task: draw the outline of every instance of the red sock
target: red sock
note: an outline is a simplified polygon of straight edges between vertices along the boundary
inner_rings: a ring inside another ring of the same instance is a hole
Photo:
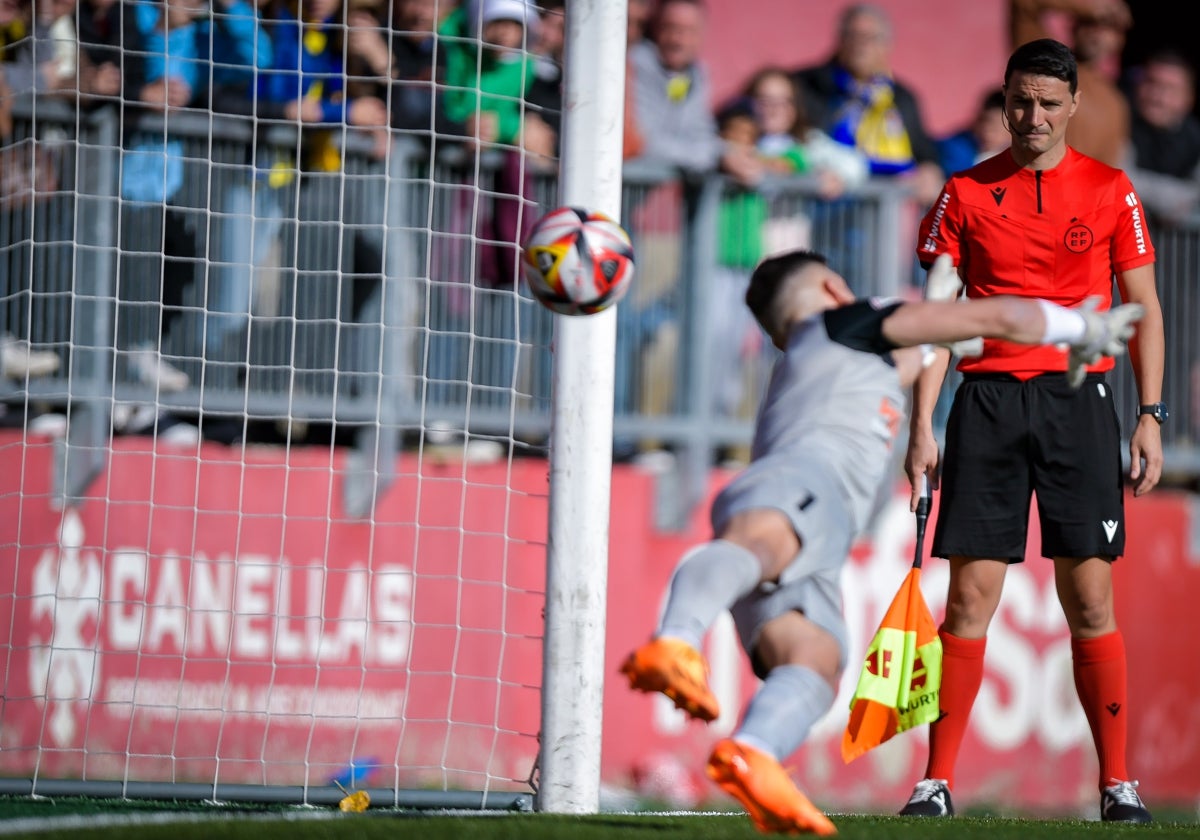
[[[943,646],[942,681],[940,691],[940,718],[931,725],[929,738],[930,750],[925,778],[946,779],[949,787],[953,788],[955,764],[968,723],[970,713],[982,682],[986,638],[974,639],[959,638],[939,628],[939,635]]]
[[[1118,631],[1094,638],[1072,638],[1073,672],[1078,695],[1092,731],[1100,766],[1100,788],[1113,784],[1111,780],[1123,781],[1128,780],[1125,755],[1127,732],[1127,685],[1125,648],[1122,634]]]

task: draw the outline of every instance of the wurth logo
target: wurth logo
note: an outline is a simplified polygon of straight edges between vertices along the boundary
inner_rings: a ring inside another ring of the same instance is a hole
[[[30,611],[34,631],[30,635],[29,680],[33,695],[41,697],[48,708],[49,733],[55,744],[62,746],[74,742],[76,733],[76,711],[90,701],[99,682],[99,661],[96,652],[101,590],[101,568],[96,555],[81,551],[85,534],[77,512],[69,509],[62,518],[58,548],[44,551],[34,568],[32,601]],[[44,636],[35,629],[48,623],[48,634]]]
[[[950,200],[950,194],[944,190],[937,203],[935,212],[933,216],[928,236],[922,246],[922,250],[932,254],[937,252],[937,240],[940,235],[940,229],[942,225],[947,207]]]
[[[1138,205],[1138,199],[1131,191],[1126,198],[1126,202],[1133,210],[1133,238],[1138,244],[1138,253],[1146,253],[1146,231],[1141,222],[1141,209]]]

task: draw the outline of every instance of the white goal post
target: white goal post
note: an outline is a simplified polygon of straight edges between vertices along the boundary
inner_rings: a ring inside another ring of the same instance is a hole
[[[557,204],[585,206],[621,219],[626,0],[566,0],[560,164],[546,171],[513,144],[479,151],[429,130],[394,130],[386,145],[369,131],[323,124],[319,132],[265,111],[257,82],[243,114],[217,108],[218,76],[237,67],[216,62],[191,82],[202,98],[164,111],[111,91],[88,99],[18,90],[3,94],[3,161],[31,161],[29,185],[0,187],[0,569],[0,668],[0,793],[337,804],[347,788],[367,790],[374,805],[597,812],[599,804],[616,320],[613,310],[585,318],[553,317],[519,287],[519,235],[497,235],[501,203],[515,197],[518,229]],[[243,0],[214,0],[203,18],[215,55],[217,33],[251,6]],[[335,49],[349,63],[352,32],[341,22],[299,50]],[[347,75],[347,83],[375,84],[390,114],[395,96],[433,87]],[[70,48],[31,24],[29,38],[0,50]],[[533,191],[507,194],[502,181],[512,160]],[[387,23],[398,0],[381,0],[379,32],[391,47]],[[153,46],[113,60],[151,63]],[[434,57],[457,42],[439,35],[430,40]],[[83,85],[82,58],[64,86]],[[318,133],[320,167],[308,158]]]
[[[601,733],[607,595],[616,311],[611,308],[588,318],[557,318],[550,470],[550,516],[543,679],[539,806],[550,812],[593,813],[599,809]],[[621,177],[626,37],[626,0],[576,0],[567,16],[563,142],[560,172],[560,204],[598,210],[620,220],[622,182]]]

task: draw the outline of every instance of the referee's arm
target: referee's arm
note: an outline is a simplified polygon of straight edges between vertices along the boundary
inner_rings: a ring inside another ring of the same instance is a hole
[[[1157,294],[1154,264],[1150,264],[1120,272],[1117,276],[1118,288],[1123,302],[1140,304],[1146,309],[1128,346],[1130,359],[1141,405],[1161,401],[1165,359],[1165,338],[1161,305]],[[1134,496],[1140,496],[1152,490],[1160,480],[1163,464],[1161,433],[1158,422],[1149,416],[1140,416],[1130,438],[1131,478],[1134,483]]]

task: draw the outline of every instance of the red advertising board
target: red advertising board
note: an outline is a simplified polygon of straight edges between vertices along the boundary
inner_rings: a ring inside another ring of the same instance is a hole
[[[182,451],[136,439],[119,440],[84,502],[63,512],[49,492],[54,458],[50,442],[0,435],[0,659],[7,679],[0,714],[0,774],[320,785],[352,759],[372,758],[384,767],[371,784],[520,787],[529,775],[537,748],[548,470],[543,460],[463,465],[401,458],[396,480],[369,521],[350,518],[340,509],[342,452],[317,449],[233,449],[210,443]],[[1096,808],[1096,760],[1073,686],[1069,641],[1048,562],[1032,556],[1011,569],[988,643],[986,673],[957,774],[958,800],[1087,813]],[[686,721],[664,700],[630,692],[615,671],[623,656],[650,633],[677,557],[708,535],[702,507],[684,532],[662,533],[654,528],[655,476],[628,466],[614,470],[602,778],[614,788],[634,788],[687,805],[717,795],[700,772],[711,743],[731,730],[755,685],[726,616],[705,640],[723,716],[708,727]],[[1192,542],[1194,503],[1186,494],[1163,491],[1129,502],[1129,555],[1116,565],[1120,619],[1130,651],[1130,766],[1150,801],[1193,802],[1200,791],[1200,686],[1184,663],[1199,632],[1200,558]],[[853,663],[832,711],[789,763],[799,781],[824,806],[839,810],[894,812],[924,769],[926,733],[905,733],[846,766],[840,758],[840,740],[858,667]],[[864,649],[911,562],[915,523],[900,485],[846,566],[844,585],[852,651]],[[933,559],[924,566],[923,587],[936,619],[942,614],[947,567]],[[713,473],[714,492],[729,475]]]

